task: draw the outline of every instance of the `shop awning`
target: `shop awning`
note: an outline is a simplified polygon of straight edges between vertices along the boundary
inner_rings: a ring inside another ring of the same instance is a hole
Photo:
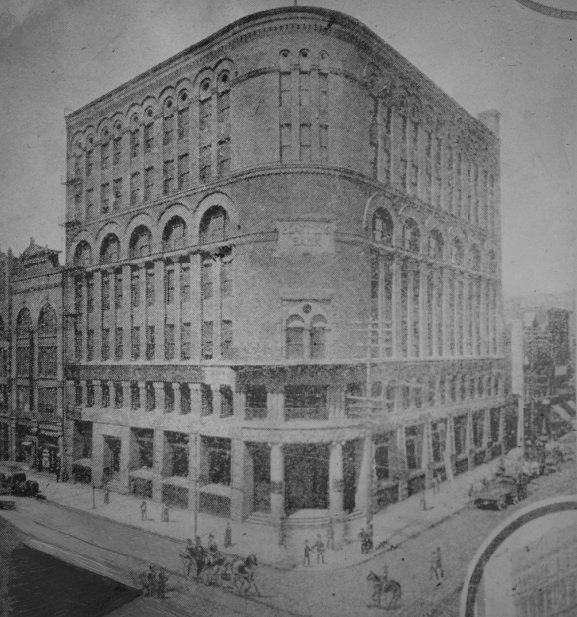
[[[146,480],[152,480],[153,476],[153,469],[145,467],[143,468],[135,469],[129,471],[129,477]]]
[[[89,458],[82,458],[73,461],[73,465],[84,467],[92,467],[92,460]]]

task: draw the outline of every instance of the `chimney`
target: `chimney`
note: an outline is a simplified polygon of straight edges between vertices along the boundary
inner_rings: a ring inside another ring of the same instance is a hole
[[[31,246],[35,244],[34,238],[32,237],[30,237],[30,244]]]
[[[478,118],[495,136],[499,137],[500,113],[498,110],[492,109],[478,113]]]

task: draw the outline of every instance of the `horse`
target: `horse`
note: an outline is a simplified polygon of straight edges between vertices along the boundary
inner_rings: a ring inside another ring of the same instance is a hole
[[[259,565],[255,554],[250,554],[247,558],[238,557],[234,558],[227,563],[226,567],[231,578],[234,586],[240,594],[247,594],[252,591],[259,596],[261,595],[254,579],[254,569]]]
[[[402,589],[401,584],[396,581],[388,579],[384,577],[380,577],[371,570],[367,577],[367,580],[373,582],[373,592],[372,599],[376,606],[381,607],[381,596],[388,593],[392,594],[388,604],[384,608],[388,610],[400,603],[402,594]]]

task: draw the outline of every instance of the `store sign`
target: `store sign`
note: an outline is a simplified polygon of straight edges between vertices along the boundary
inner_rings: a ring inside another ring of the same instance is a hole
[[[310,254],[314,255],[321,254],[333,253],[335,249],[334,244],[334,231],[335,223],[332,221],[277,221],[277,227],[279,234],[276,255],[293,254]]]

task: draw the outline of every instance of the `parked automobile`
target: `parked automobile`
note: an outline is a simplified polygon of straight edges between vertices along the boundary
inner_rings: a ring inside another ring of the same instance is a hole
[[[27,479],[26,474],[19,465],[13,464],[0,464],[0,495],[28,496],[35,497],[39,491],[39,486],[37,481]]]
[[[509,505],[514,504],[527,497],[527,489],[528,479],[523,473],[516,478],[511,476],[501,476],[492,480],[487,486],[477,493],[474,499],[474,505],[478,508],[494,508],[498,510],[503,510]]]

